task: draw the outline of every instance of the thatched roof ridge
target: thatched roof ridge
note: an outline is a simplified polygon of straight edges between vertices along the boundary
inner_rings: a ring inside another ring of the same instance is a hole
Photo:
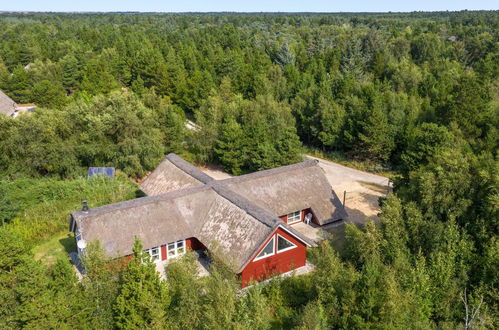
[[[141,190],[148,195],[157,195],[181,189],[203,185],[213,180],[212,178],[204,173],[175,154],[168,154],[160,163],[156,168],[140,185]]]
[[[221,180],[217,181],[222,184],[233,183],[237,183],[245,181],[252,180],[275,175],[288,172],[299,169],[303,169],[315,166],[318,166],[318,160],[314,159],[310,159],[297,163],[285,166],[264,170],[242,175]]]
[[[108,255],[115,257],[131,254],[131,250],[135,237],[140,238],[145,249],[174,241],[191,237],[196,237],[207,247],[228,258],[232,262],[230,266],[236,272],[240,272],[243,265],[247,264],[255,250],[270,234],[278,224],[271,226],[264,220],[255,218],[256,213],[260,216],[266,212],[262,210],[244,209],[238,206],[234,201],[241,202],[232,195],[227,199],[222,195],[230,195],[223,188],[207,186],[194,187],[155,196],[144,197],[132,200],[72,213],[71,231],[75,224],[80,231],[84,239],[90,241],[99,240]],[[273,217],[269,213],[265,217]]]
[[[178,198],[197,192],[210,189],[209,186],[199,186],[182,189],[169,192],[157,195],[147,196],[116,203],[104,205],[99,207],[89,208],[88,211],[75,211],[71,213],[72,217],[76,220],[94,216],[99,216],[119,210],[121,211],[129,209],[133,209],[137,207],[155,203],[161,201]]]
[[[217,183],[213,183],[209,185],[220,195],[239,207],[249,214],[269,227],[273,227],[278,223],[283,223],[278,217],[267,210],[258,206],[250,201],[246,198],[222,185]]]
[[[308,160],[303,162],[278,168],[258,172],[218,181],[222,185],[244,197],[254,204],[279,216],[285,215],[298,210],[311,209],[318,223],[324,225],[347,217],[346,211],[326,178],[322,169],[316,160]]]
[[[173,153],[169,153],[166,157],[168,160],[180,169],[194,178],[205,184],[214,180],[212,177],[203,172],[193,165],[177,155]]]

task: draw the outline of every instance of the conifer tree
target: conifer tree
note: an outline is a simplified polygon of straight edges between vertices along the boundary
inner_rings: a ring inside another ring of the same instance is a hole
[[[81,72],[79,71],[78,62],[76,58],[72,54],[68,54],[60,60],[59,64],[62,70],[62,83],[67,93],[71,93],[78,87],[81,76]]]
[[[126,269],[122,273],[120,281],[120,290],[115,304],[114,311],[115,326],[120,329],[126,329],[149,328],[161,329],[167,327],[166,310],[170,302],[165,282],[161,280],[153,262],[148,254],[143,251],[143,246],[139,239],[136,239],[133,249],[133,258]]]
[[[234,118],[230,118],[221,126],[221,135],[217,141],[217,145],[215,149],[219,159],[226,169],[235,175],[240,175],[243,167],[246,163],[245,156],[247,149],[245,146],[245,135],[243,130]]]

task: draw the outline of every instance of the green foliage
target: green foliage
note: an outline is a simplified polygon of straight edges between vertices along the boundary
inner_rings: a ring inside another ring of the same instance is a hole
[[[244,329],[269,329],[271,322],[271,311],[269,307],[269,301],[260,286],[255,286],[247,290],[248,292],[236,301],[236,321],[237,327]]]
[[[114,307],[114,312],[115,326],[120,329],[153,328],[161,328],[165,327],[166,317],[166,310],[169,305],[169,299],[167,289],[165,282],[161,280],[153,262],[148,254],[142,251],[143,247],[139,239],[136,239],[133,249],[133,258],[121,275],[120,282],[120,289]]]
[[[23,256],[27,255],[29,250],[29,246],[26,241],[24,241],[23,237],[7,227],[3,226],[0,229],[0,268],[3,271],[11,271],[14,266],[22,260]]]
[[[402,162],[402,166],[407,174],[411,170],[417,169],[420,166],[428,163],[429,159],[443,150],[451,148],[454,144],[454,140],[452,135],[445,127],[432,123],[423,123],[422,125],[416,128],[408,138],[407,146],[404,152],[401,156]]]
[[[196,278],[197,272],[196,267],[195,254],[189,253],[177,261],[169,263],[166,269],[168,290],[171,299],[171,303],[168,312],[168,318],[171,322],[172,328],[176,329],[195,328],[200,328],[203,322],[202,317],[202,306],[200,303],[200,296],[203,288]]]
[[[240,174],[244,172],[260,170],[293,163],[299,160],[299,142],[290,109],[286,104],[278,102],[270,95],[259,95],[253,100],[244,100],[241,95],[233,95],[230,80],[224,79],[220,87],[220,91],[211,97],[196,113],[196,121],[202,128],[193,134],[192,140],[193,150],[200,161],[218,160],[226,169],[234,174]]]
[[[0,88],[18,103],[34,102],[39,106],[35,113],[11,118],[0,115],[0,328],[213,328],[263,329],[274,328],[324,329],[335,328],[464,328],[465,300],[470,308],[481,306],[472,325],[477,328],[497,328],[498,324],[498,162],[498,12],[463,12],[447,13],[246,15],[160,15],[4,13],[0,15]],[[168,264],[166,283],[160,280],[138,244],[130,265],[108,260],[99,244],[89,246],[84,259],[86,275],[78,284],[66,259],[48,265],[34,261],[28,247],[66,229],[68,212],[79,209],[81,200],[88,199],[91,207],[136,197],[136,187],[120,174],[116,179],[80,179],[89,166],[113,166],[129,177],[139,178],[155,167],[164,154],[173,150],[201,163],[218,162],[233,175],[298,162],[301,144],[325,154],[340,155],[347,162],[400,171],[393,194],[383,202],[380,223],[369,222],[362,228],[347,226],[345,247],[339,255],[327,242],[313,251],[316,269],[311,275],[274,281],[264,287],[257,286],[239,294],[234,277],[216,264],[211,277],[197,280],[194,254]],[[186,129],[187,117],[196,124]]]
[[[112,166],[121,169],[130,176],[140,177],[148,170],[152,169],[164,154],[166,141],[171,145],[177,145],[182,137],[174,128],[182,118],[175,117],[158,123],[161,111],[170,112],[163,107],[156,110],[145,107],[135,95],[125,92],[115,92],[106,97],[96,97],[89,101],[81,99],[61,110],[46,110],[38,109],[32,116],[22,116],[18,119],[0,118],[2,129],[0,147],[2,154],[0,158],[0,168],[10,177],[50,175],[57,175],[61,177],[73,177],[83,174],[88,166]]]
[[[90,242],[85,250],[85,254],[82,259],[82,264],[85,270],[85,276],[81,282],[80,291],[82,302],[85,306],[78,318],[80,323],[93,327],[101,329],[114,329],[114,311],[115,301],[118,295],[119,285],[119,274],[122,269],[121,265],[117,262],[110,261],[99,242]]]
[[[497,12],[449,13],[310,15],[182,15],[104,15],[27,15],[5,14],[0,17],[0,35],[5,42],[0,49],[0,87],[18,102],[36,102],[39,106],[61,110],[67,104],[87,110],[77,99],[88,100],[99,95],[129,90],[145,100],[153,90],[164,102],[151,119],[138,115],[155,146],[146,154],[156,163],[160,154],[168,151],[191,152],[198,162],[221,162],[230,172],[237,173],[289,163],[296,158],[296,133],[304,144],[326,151],[340,151],[357,160],[403,165],[400,156],[414,129],[425,122],[446,126],[457,125],[467,139],[474,139],[473,144],[487,143],[489,152],[497,147],[497,81]],[[117,150],[109,145],[93,153],[83,147],[68,137],[77,130],[87,137],[95,139],[111,133],[107,130],[94,134],[97,125],[70,126],[59,118],[75,115],[73,110],[38,123],[27,123],[35,132],[3,130],[14,137],[7,145],[17,145],[24,141],[21,151],[30,149],[32,153],[47,153],[51,164],[34,164],[39,168],[27,171],[27,175],[51,173],[70,178],[82,162],[113,162],[131,175],[140,176],[151,169],[140,154],[145,152],[128,141]],[[265,104],[276,115],[250,124],[246,116],[253,115],[249,108],[262,106],[261,99],[274,100],[281,109],[290,106],[294,121],[270,103]],[[194,118],[201,129],[185,144],[180,122],[185,117]],[[226,144],[235,128],[222,135],[222,125],[234,119],[247,136],[237,138],[233,145]],[[129,116],[131,108],[142,108],[134,100],[126,99],[130,105],[116,103]],[[293,142],[288,145],[278,141],[267,141],[269,135],[277,134]],[[98,120],[105,125],[109,118],[78,118],[88,120]],[[55,130],[52,121],[68,131]],[[160,153],[155,143],[164,141]],[[116,112],[103,111],[115,119]],[[239,148],[241,154],[226,149]],[[262,145],[259,149],[251,145],[257,142]],[[14,164],[18,158],[8,156]],[[137,126],[132,114],[131,124]]]
[[[3,212],[0,214],[4,223],[9,223],[9,228],[31,241],[36,241],[67,229],[68,223],[68,213],[80,209],[82,200],[88,200],[90,207],[95,207],[136,197],[137,188],[127,179],[120,176],[114,179],[99,177],[88,179],[84,178],[70,181],[65,181],[53,179],[32,179],[6,180],[0,181],[0,196],[4,196],[2,205],[7,205],[8,209],[2,208]]]
[[[61,85],[54,84],[54,83],[48,80],[43,80],[33,85],[32,92],[32,100],[39,106],[49,108],[60,108],[66,103],[65,95],[64,91]]]

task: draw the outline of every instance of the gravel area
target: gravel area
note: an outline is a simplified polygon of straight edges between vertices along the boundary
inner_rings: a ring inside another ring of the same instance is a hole
[[[361,224],[365,223],[367,217],[375,220],[379,220],[378,215],[380,209],[378,201],[380,197],[386,197],[387,193],[391,191],[391,185],[387,177],[369,173],[354,169],[326,160],[309,156],[305,156],[310,159],[315,159],[319,161],[319,165],[324,169],[326,176],[332,187],[343,202],[344,191],[346,194],[345,206],[349,215],[349,221],[354,223]]]

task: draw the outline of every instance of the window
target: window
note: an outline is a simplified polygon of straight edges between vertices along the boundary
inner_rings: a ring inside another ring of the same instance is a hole
[[[259,260],[265,258],[274,254],[274,237],[272,237],[272,238],[258,255],[254,260],[254,261]]]
[[[174,258],[182,255],[185,254],[186,250],[185,245],[185,240],[179,240],[179,241],[168,243],[167,248],[167,252],[168,258]]]
[[[146,249],[145,252],[149,254],[151,258],[152,261],[157,261],[161,260],[161,254],[160,247],[154,247],[150,249]]]
[[[294,248],[296,247],[296,245],[285,238],[278,234],[277,235],[277,253],[283,252]]]
[[[291,224],[299,222],[301,222],[301,211],[296,211],[298,212],[294,212],[287,215],[287,224]]]

